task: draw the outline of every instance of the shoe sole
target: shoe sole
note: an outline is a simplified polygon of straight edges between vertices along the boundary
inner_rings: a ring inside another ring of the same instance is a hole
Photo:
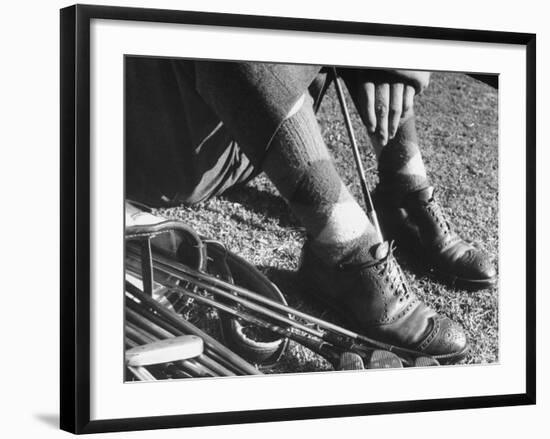
[[[474,279],[459,277],[453,274],[447,272],[439,268],[433,264],[430,264],[430,267],[433,274],[450,286],[455,288],[462,289],[472,291],[476,291],[484,289],[489,288],[497,284],[498,277],[495,275],[494,277],[483,279]]]
[[[360,325],[355,318],[351,317],[330,299],[312,290],[313,286],[308,282],[307,288],[302,288],[302,292],[309,297],[325,305],[342,320],[350,325],[350,329],[360,334],[363,333]],[[417,355],[415,358],[422,357],[430,357],[435,359],[442,365],[446,365],[455,364],[463,360],[467,355],[470,349],[469,343],[462,350],[458,352],[440,355],[432,355],[410,348],[394,345],[382,341],[380,342],[396,348],[405,350],[413,352]],[[299,277],[304,280],[304,275]]]

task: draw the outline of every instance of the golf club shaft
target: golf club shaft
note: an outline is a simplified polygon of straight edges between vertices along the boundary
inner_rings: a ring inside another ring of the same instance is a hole
[[[212,292],[217,293],[222,288],[236,294],[259,302],[283,312],[291,314],[297,317],[302,318],[325,329],[331,330],[344,336],[354,338],[358,337],[358,334],[300,311],[278,302],[236,285],[228,283],[220,279],[206,275],[182,264],[172,262],[167,258],[157,255],[153,255],[154,263],[156,269],[177,278],[191,283]],[[132,256],[132,248],[129,246],[127,256]],[[133,256],[138,257],[138,254]]]
[[[189,359],[190,360],[181,360],[176,363],[186,371],[191,371],[195,373],[200,376],[209,376],[213,377],[217,376],[211,369],[198,361]],[[137,332],[142,341],[153,337],[140,328],[130,323],[126,323],[126,329],[132,331]],[[157,340],[153,339],[153,341],[149,341],[142,344],[146,344]],[[142,366],[141,369],[145,369]]]
[[[333,66],[332,71],[337,95],[341,108],[351,145],[358,173],[368,216],[376,231],[380,243],[384,241],[370,192],[358,146],[351,120],[341,85],[335,68]]]
[[[232,284],[193,269],[185,265],[175,262],[159,254],[153,254],[154,267],[158,271],[193,284],[216,295],[221,287],[232,294],[226,298],[233,299],[239,295],[263,304],[270,307],[304,320],[309,324],[314,324],[332,334],[330,343],[334,337],[338,338],[342,337],[347,338],[356,343],[355,348],[362,352],[368,352],[374,348],[391,351],[407,358],[416,358],[420,353],[410,349],[403,348],[373,339],[331,323],[295,309],[237,285]],[[127,257],[139,257],[135,250],[128,246]],[[294,327],[295,320],[291,319],[290,325]],[[323,336],[317,330],[314,335]],[[308,332],[315,331],[310,327]]]
[[[127,282],[126,287],[130,292],[134,296],[145,305],[150,307],[163,318],[168,320],[168,322],[180,330],[184,333],[189,333],[201,337],[205,344],[225,357],[229,358],[248,374],[258,375],[262,373],[250,364],[206,333],[202,331],[179,316],[158,304],[154,299],[149,297],[144,294],[137,288]]]
[[[182,360],[177,362],[186,372],[191,371],[195,373],[200,376],[209,376],[213,377],[217,376],[211,369],[200,362],[192,359]],[[151,343],[159,340],[142,328],[132,323],[128,322],[126,324],[126,330],[132,333],[144,344]]]
[[[188,290],[183,290],[185,295],[186,294],[198,301],[204,303],[229,314],[237,318],[240,318],[259,327],[267,329],[275,333],[291,339],[318,353],[331,361],[337,360],[339,354],[334,351],[334,347],[327,341],[322,333],[318,336],[311,336],[309,337],[291,330],[291,328],[297,329],[290,319],[289,323],[291,327],[284,327],[276,325],[259,317],[254,316],[244,311],[235,309],[230,306],[192,292]]]
[[[217,375],[211,370],[203,365],[193,361],[187,361],[183,361],[177,362],[178,366],[182,368],[184,372],[188,373],[194,377],[216,377]]]
[[[193,281],[199,286],[217,294],[225,299],[236,302],[250,310],[257,312],[274,320],[304,332],[312,336],[323,339],[325,335],[324,333],[302,324],[282,314],[265,307],[261,305],[218,288],[210,286],[201,282]],[[193,292],[182,286],[173,287],[184,294],[197,300],[226,311],[226,312],[231,313],[235,311],[231,308],[213,300],[208,299]],[[161,268],[157,266],[156,269],[174,276],[178,275],[175,271],[170,269],[169,267]],[[234,317],[243,317],[244,313],[240,310]],[[287,333],[282,335],[288,336]]]
[[[235,364],[231,362],[231,360],[224,357],[207,346],[205,346],[205,352],[208,356],[216,361],[227,369],[231,371],[236,375],[244,375],[248,373],[239,367]]]
[[[141,381],[155,381],[156,379],[146,368],[142,367],[138,367],[128,366],[128,368],[133,375]]]
[[[227,299],[232,300],[246,307],[251,310],[259,313],[263,317],[258,317],[242,310],[237,310],[227,304],[223,304],[215,300],[200,295],[182,286],[174,286],[174,291],[178,291],[183,294],[197,301],[205,304],[224,312],[237,318],[241,318],[256,326],[264,328],[283,336],[288,337],[323,356],[334,364],[338,361],[340,348],[336,348],[326,340],[326,334],[308,327],[273,311],[267,308],[221,290],[215,292]],[[279,326],[265,319],[265,317],[273,319],[285,325],[285,327]],[[291,329],[291,328],[301,330],[310,336],[302,335]]]
[[[142,345],[157,341],[135,325],[129,322],[126,322],[125,329],[126,333],[129,337],[137,342]]]
[[[126,347],[129,349],[139,346],[140,345],[136,342],[127,337],[126,336],[125,341]]]
[[[177,329],[166,321],[133,300],[127,298],[126,303],[127,309],[131,309],[145,318],[150,322],[174,336],[184,335],[184,332]],[[248,374],[249,372],[241,368],[230,360],[232,359],[225,357],[207,345],[204,346],[204,353],[206,354],[211,358],[215,360],[223,366],[238,375]]]
[[[148,319],[144,316],[133,310],[128,308],[127,311],[127,316],[130,321],[146,333],[146,334],[159,340],[175,337],[174,335],[163,329]],[[235,374],[219,363],[215,360],[209,357],[203,353],[203,354],[193,360],[209,369],[209,370],[222,376],[234,376]],[[188,360],[179,360],[184,362]]]
[[[137,312],[133,310],[128,308],[126,311],[126,319],[146,329],[158,339],[165,339],[174,337],[174,335],[144,317]]]
[[[212,358],[207,354],[203,354],[197,358],[197,361],[207,367],[214,372],[219,376],[235,376],[236,374],[231,371]]]
[[[348,337],[354,340],[370,344],[374,347],[384,349],[389,349],[391,345],[371,339],[362,335],[295,309],[236,285],[228,283],[220,279],[205,274],[179,263],[175,263],[160,255],[154,254],[153,256],[155,268],[160,271],[203,288],[213,293],[217,293],[221,287],[232,293],[230,298],[240,295],[249,299],[254,300],[270,307],[304,320],[311,324],[319,325],[319,327],[343,337]],[[132,256],[132,250],[129,245],[127,256]],[[321,334],[317,331],[315,335],[320,336]],[[294,320],[289,324],[294,325]],[[312,331],[311,327],[308,331]]]

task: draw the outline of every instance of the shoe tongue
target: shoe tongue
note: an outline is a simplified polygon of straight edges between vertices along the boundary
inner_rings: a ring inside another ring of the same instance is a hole
[[[374,258],[378,260],[383,258],[388,255],[389,247],[389,242],[386,241],[375,245],[371,247],[370,251],[373,257]]]

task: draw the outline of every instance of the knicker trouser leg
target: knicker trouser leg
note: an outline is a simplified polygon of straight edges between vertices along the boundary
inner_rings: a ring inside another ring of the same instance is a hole
[[[260,172],[262,159],[273,135],[294,103],[304,92],[318,71],[319,67],[252,63],[202,62],[174,59],[126,57],[126,128],[126,177],[127,197],[156,206],[183,203],[193,204],[222,193],[234,185],[248,181]],[[247,147],[255,153],[247,155],[258,158],[254,163],[240,150]]]

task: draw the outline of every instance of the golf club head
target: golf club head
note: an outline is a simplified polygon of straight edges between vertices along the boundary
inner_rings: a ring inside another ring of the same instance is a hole
[[[150,343],[132,348],[126,351],[126,361],[128,366],[139,367],[188,359],[196,357],[203,353],[203,342],[202,338],[192,335],[184,335]]]
[[[366,365],[367,369],[395,368],[402,368],[403,366],[402,360],[395,354],[389,351],[383,350],[374,350],[371,355]]]
[[[345,370],[361,370],[365,369],[363,360],[359,354],[352,352],[345,352],[341,354],[336,370],[340,371]]]
[[[424,356],[422,357],[417,357],[414,362],[414,367],[423,367],[440,366],[440,363],[435,358],[431,357]]]

